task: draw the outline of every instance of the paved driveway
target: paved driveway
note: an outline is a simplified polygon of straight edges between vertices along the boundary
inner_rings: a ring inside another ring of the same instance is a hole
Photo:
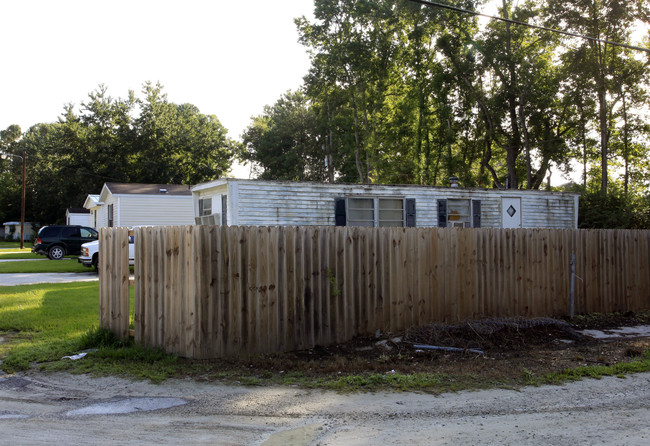
[[[42,283],[60,283],[80,281],[94,281],[99,279],[96,272],[92,271],[81,273],[4,273],[0,274],[0,286],[7,286],[22,285]]]

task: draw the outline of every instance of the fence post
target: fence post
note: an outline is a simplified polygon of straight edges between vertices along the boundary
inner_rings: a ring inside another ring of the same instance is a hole
[[[100,234],[99,279],[100,326],[114,332],[120,339],[127,339],[129,335],[129,264],[128,253],[129,245],[128,241],[129,233],[128,228],[101,228]]]
[[[574,317],[574,313],[575,291],[575,267],[576,257],[575,253],[571,253],[570,270],[570,306],[569,315],[571,319]]]

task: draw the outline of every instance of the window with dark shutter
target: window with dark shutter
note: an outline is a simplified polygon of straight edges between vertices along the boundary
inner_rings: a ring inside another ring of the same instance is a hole
[[[445,199],[439,199],[438,202],[438,227],[447,227],[447,200]]]
[[[225,226],[227,225],[227,195],[223,195],[221,196],[222,204],[222,216],[221,214],[222,221],[222,225]]]
[[[415,199],[410,199],[386,197],[381,197],[356,196],[345,198],[335,198],[335,225],[340,226],[392,227],[416,226],[416,214]]]
[[[479,200],[472,200],[472,226],[476,228],[480,228],[481,226],[481,201]]]
[[[114,223],[114,213],[113,209],[114,209],[113,204],[109,204],[107,207],[107,223],[108,227],[113,227]]]
[[[416,227],[416,201],[413,197],[405,200],[406,208],[406,221],[405,227]]]
[[[335,226],[346,226],[346,202],[345,198],[335,198]]]

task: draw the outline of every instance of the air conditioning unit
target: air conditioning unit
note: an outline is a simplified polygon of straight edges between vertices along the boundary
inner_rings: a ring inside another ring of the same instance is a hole
[[[218,226],[221,225],[221,214],[219,213],[213,213],[213,214],[197,217],[195,217],[196,224],[199,225],[214,225]]]
[[[463,228],[465,227],[465,223],[463,222],[452,222],[451,227],[458,228]]]
[[[219,213],[214,213],[209,216],[212,217],[211,225],[220,226],[222,222],[221,221],[221,214]]]

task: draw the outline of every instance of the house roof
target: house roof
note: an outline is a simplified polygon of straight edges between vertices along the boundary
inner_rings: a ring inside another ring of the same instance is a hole
[[[130,183],[105,183],[105,187],[114,195],[136,194],[147,195],[183,195],[192,196],[189,185],[152,184]]]
[[[347,183],[303,182],[296,181],[274,180],[244,179],[236,178],[219,178],[211,181],[197,184],[191,187],[191,190],[197,192],[211,189],[231,183],[238,184],[254,184],[262,187],[266,185],[274,185],[319,188],[323,189],[332,188],[350,188],[368,190],[386,190],[396,188],[417,190],[418,189],[441,190],[448,191],[452,190],[461,191],[486,191],[489,193],[497,195],[510,195],[519,196],[529,194],[537,194],[549,196],[580,196],[578,192],[574,192],[516,189],[504,189],[473,187],[461,187],[439,186],[408,184],[379,184],[375,183],[369,184]]]
[[[84,208],[90,210],[90,208],[95,207],[101,204],[100,199],[100,195],[89,194],[86,199],[84,203]]]
[[[89,214],[90,212],[90,210],[89,209],[81,208],[69,208],[65,210],[67,214]]]

